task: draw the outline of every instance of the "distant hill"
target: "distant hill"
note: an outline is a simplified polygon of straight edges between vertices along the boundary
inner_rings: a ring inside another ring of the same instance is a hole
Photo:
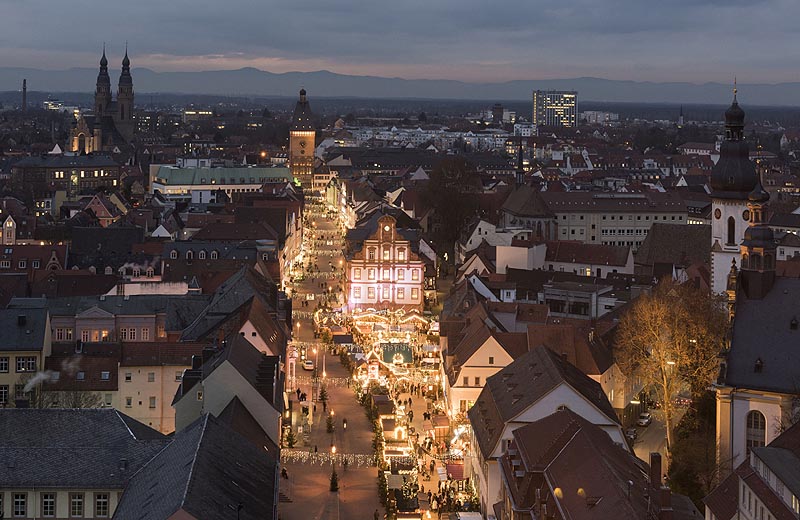
[[[175,93],[235,96],[294,96],[302,85],[315,97],[347,97],[370,98],[479,100],[496,101],[529,100],[533,89],[577,90],[581,101],[648,103],[699,103],[724,104],[731,98],[731,86],[717,83],[664,83],[621,81],[587,77],[551,80],[521,80],[498,83],[471,83],[449,80],[411,80],[370,76],[339,75],[330,71],[273,73],[252,68],[196,72],[157,72],[139,67],[133,70],[134,83],[137,93]],[[97,70],[85,68],[52,71],[35,69],[0,67],[0,91],[20,90],[23,77],[27,79],[30,91],[93,92]],[[800,106],[800,83],[739,84],[740,100],[749,105],[772,106]],[[112,84],[116,83],[119,71],[111,69]]]

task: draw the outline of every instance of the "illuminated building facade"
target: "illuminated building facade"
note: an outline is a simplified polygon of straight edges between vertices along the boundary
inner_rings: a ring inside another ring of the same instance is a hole
[[[388,214],[378,218],[378,228],[364,240],[361,249],[353,253],[347,258],[346,273],[347,308],[351,313],[358,314],[371,310],[406,311],[422,312],[424,303],[424,283],[425,263],[412,248],[412,243],[402,235],[402,230],[397,230],[397,220]]]
[[[292,125],[290,129],[289,156],[289,164],[292,175],[299,181],[304,190],[311,190],[313,181],[314,156],[315,144],[315,131],[311,118],[312,116],[305,89],[300,89],[299,98],[294,111]]]
[[[532,97],[533,106],[532,115],[532,123],[537,126],[548,126],[575,127],[577,122],[577,91],[548,91],[534,90]]]

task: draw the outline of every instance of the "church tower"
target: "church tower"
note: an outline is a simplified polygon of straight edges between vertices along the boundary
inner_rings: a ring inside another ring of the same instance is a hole
[[[122,61],[122,69],[119,80],[117,98],[117,113],[115,117],[116,127],[127,143],[131,142],[133,138],[135,124],[133,116],[134,96],[132,77],[130,71],[130,62],[126,47],[125,55]]]
[[[745,232],[741,247],[741,260],[740,285],[749,299],[761,299],[767,294],[774,284],[775,276],[776,244],[773,232],[767,223],[769,219],[767,215],[769,196],[759,180],[754,190],[748,195],[749,226]]]
[[[760,184],[754,165],[749,159],[749,149],[743,135],[745,114],[738,104],[735,87],[732,105],[725,111],[725,138],[721,145],[719,159],[712,172],[711,180],[712,214],[712,246],[711,251],[712,289],[715,294],[726,292],[730,267],[734,259],[738,259],[741,253],[740,246],[750,222],[749,196]]]
[[[311,191],[314,164],[315,132],[312,122],[312,113],[306,95],[305,89],[300,89],[299,98],[295,106],[290,134],[289,151],[289,164],[292,175],[300,182],[304,190]]]
[[[112,96],[110,78],[108,72],[108,61],[106,57],[104,45],[102,56],[100,62],[100,68],[96,83],[94,111],[96,117],[100,118],[106,114],[106,110],[112,102]]]

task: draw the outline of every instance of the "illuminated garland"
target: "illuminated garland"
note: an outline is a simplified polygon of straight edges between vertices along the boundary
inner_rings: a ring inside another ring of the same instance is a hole
[[[348,467],[377,467],[376,457],[373,455],[361,454],[323,453],[321,452],[315,453],[307,451],[299,451],[284,449],[281,452],[281,464],[295,464],[322,465],[334,464],[343,466],[346,460]]]
[[[307,376],[295,376],[293,382],[297,385],[312,385],[315,381],[318,383],[324,384],[324,386],[330,386],[340,388],[348,387],[353,381],[349,378],[335,378],[337,377],[314,378]]]

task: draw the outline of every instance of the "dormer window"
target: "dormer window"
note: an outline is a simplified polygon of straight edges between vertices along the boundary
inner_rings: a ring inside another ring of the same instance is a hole
[[[133,275],[134,277],[138,277],[141,276],[141,272],[139,267],[135,267],[134,269],[133,267]]]
[[[214,260],[218,259],[218,252],[215,250],[210,253],[210,259]]]
[[[104,270],[104,274],[109,275],[113,275],[113,269],[111,266],[107,266]]]
[[[198,254],[198,259],[203,260],[207,259],[206,258],[206,252],[203,250],[201,250]]]
[[[186,253],[186,259],[188,260],[192,260],[194,256],[194,254],[192,250],[188,250]]]
[[[173,259],[173,260],[178,258],[178,254],[177,250],[172,250],[170,253],[170,258]]]
[[[154,270],[152,267],[148,267],[146,271],[146,274],[147,278],[152,278],[154,275]]]

